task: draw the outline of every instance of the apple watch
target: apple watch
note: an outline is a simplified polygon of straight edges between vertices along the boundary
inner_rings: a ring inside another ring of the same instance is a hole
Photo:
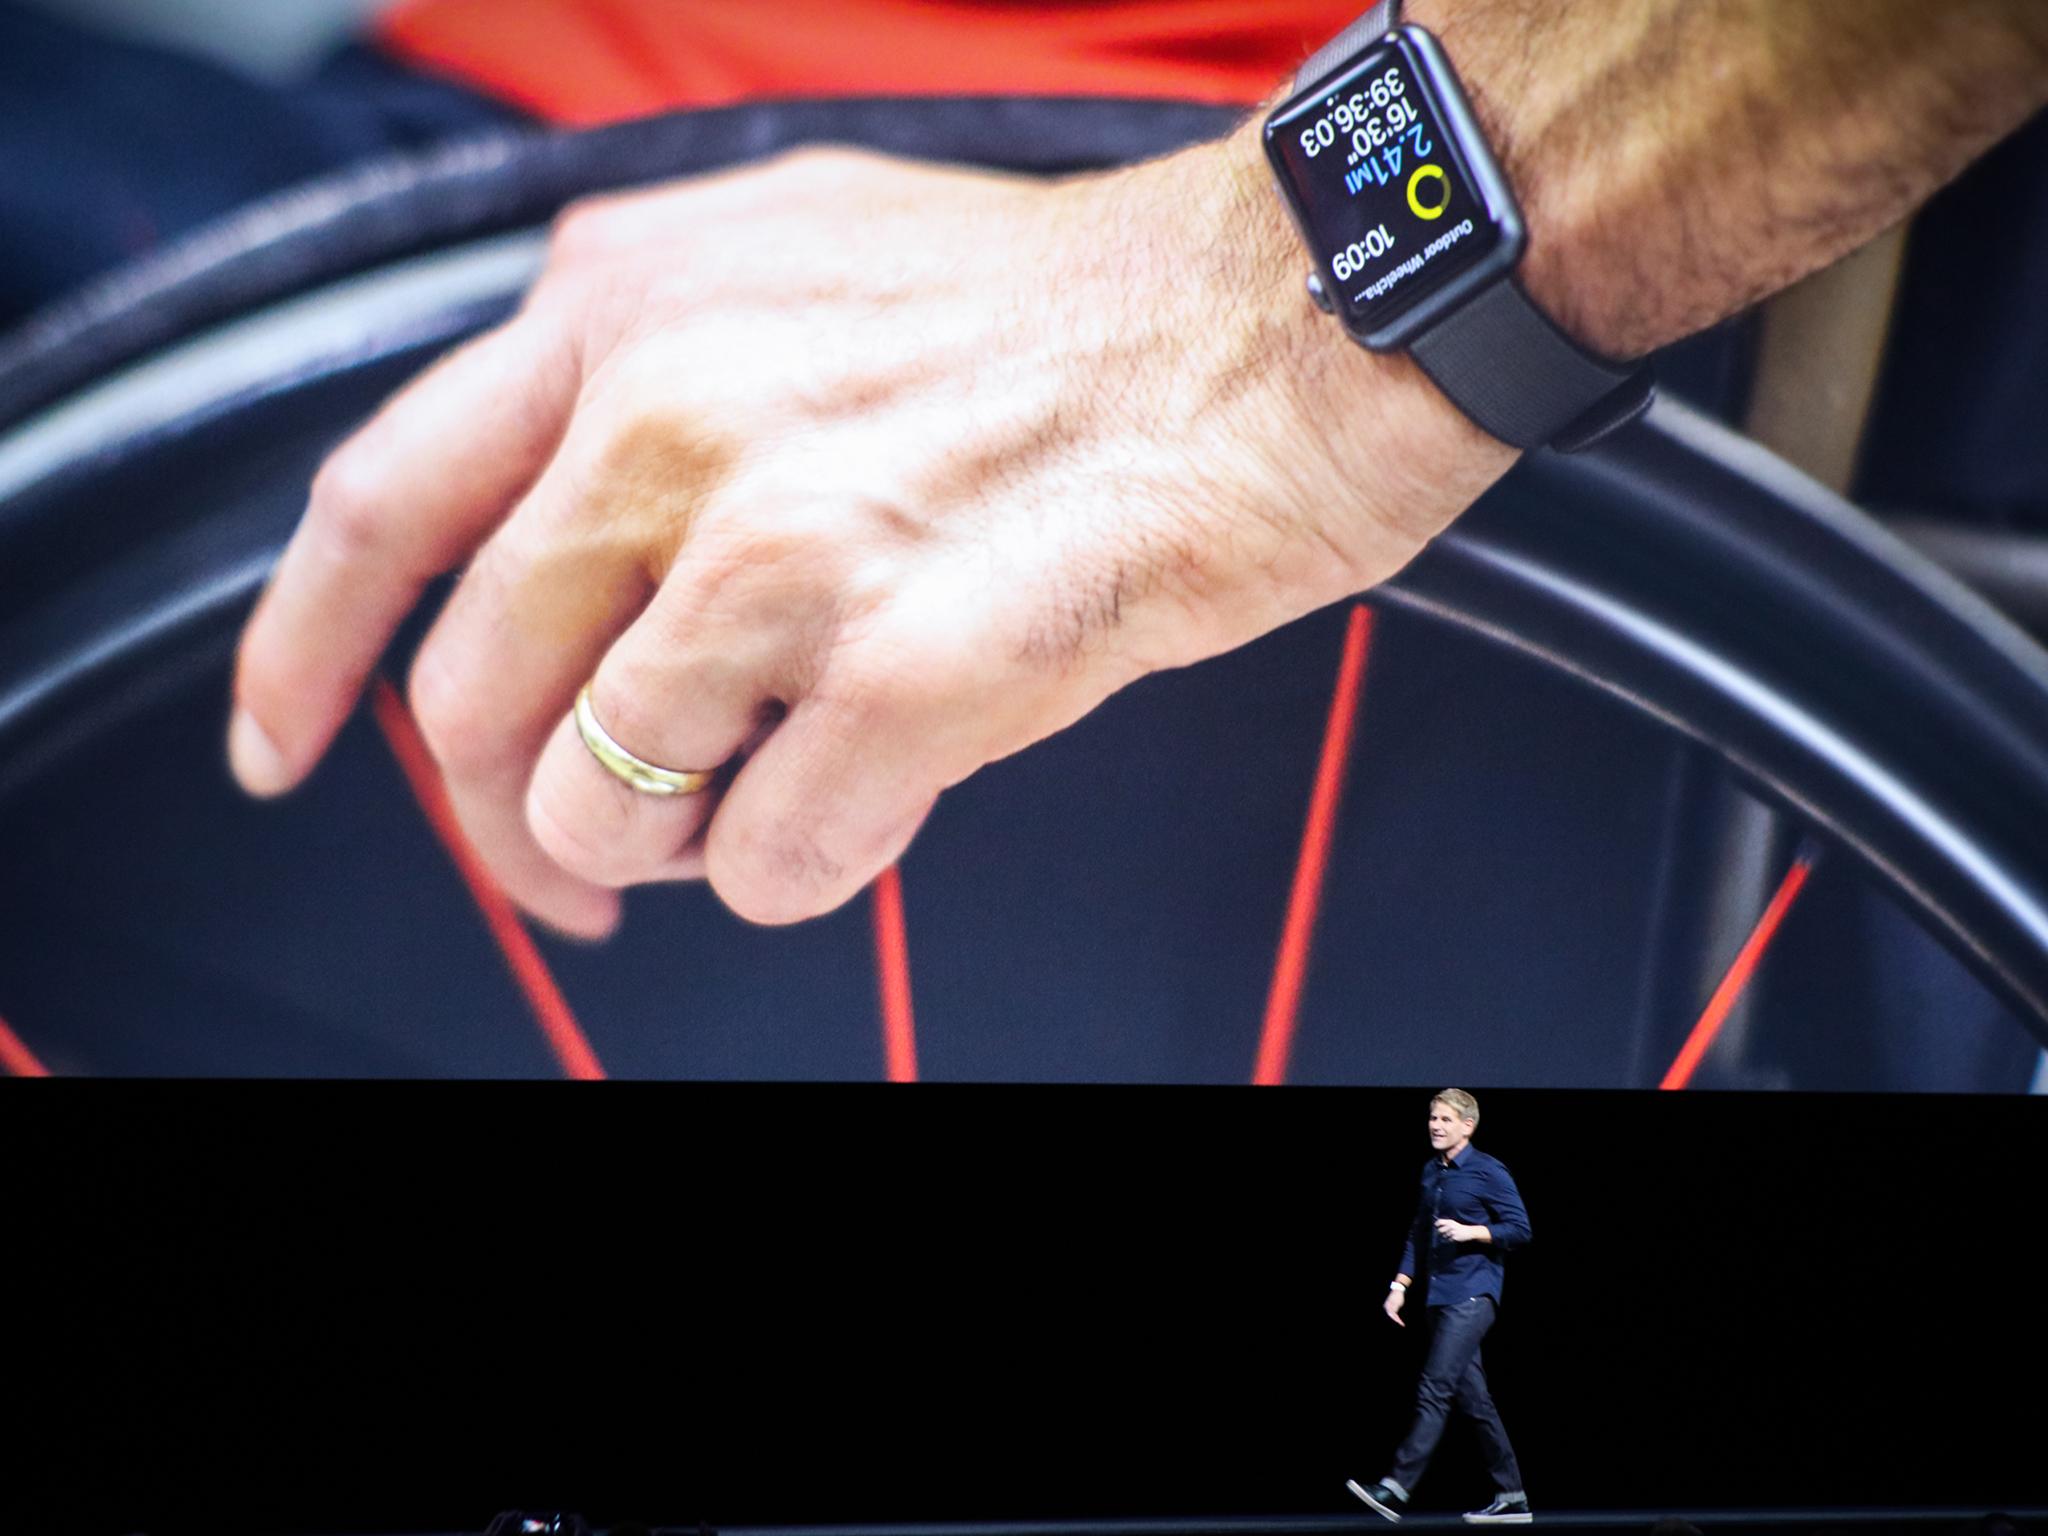
[[[1310,297],[1371,351],[1408,351],[1438,388],[1484,431],[1518,448],[1583,449],[1643,413],[1654,396],[1649,370],[1597,356],[1567,337],[1524,293],[1514,276],[1528,236],[1520,211],[1441,46],[1429,31],[1399,22],[1399,0],[1382,0],[1309,59],[1264,127],[1266,154],[1315,264],[1308,281]]]

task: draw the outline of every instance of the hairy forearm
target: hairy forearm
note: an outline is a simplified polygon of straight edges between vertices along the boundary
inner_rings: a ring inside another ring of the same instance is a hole
[[[1904,218],[1987,148],[2048,102],[2048,5],[2039,0],[1466,0],[1412,0],[1404,15],[1442,38],[1521,204],[1531,234],[1521,279],[1535,299],[1582,342],[1616,357],[1635,356],[1701,329],[1829,264]],[[1248,188],[1265,176],[1255,121],[1237,136],[1236,170]],[[1283,219],[1261,218],[1255,245],[1301,266]]]
[[[1418,0],[1409,15],[1442,35],[1522,202],[1532,235],[1522,277],[1534,297],[1582,340],[1615,356],[1633,356],[1703,328],[1846,254],[1903,218],[1984,150],[2048,101],[2048,6],[2036,0],[1609,0],[1532,6],[1527,0]]]
[[[1714,323],[1841,257],[1903,219],[1979,154],[2048,102],[2048,0],[1411,0],[1405,16],[1440,36],[1521,204],[1530,235],[1519,277],[1536,302],[1585,345],[1616,357],[1635,357]],[[1350,343],[1302,292],[1310,260],[1272,182],[1261,140],[1262,111],[1226,141],[1180,158],[1174,175],[1148,179],[1153,205],[1122,205],[1132,280],[1179,273],[1191,378],[1265,381],[1291,405],[1270,436],[1299,450],[1307,433],[1322,449],[1274,464],[1275,484],[1337,508],[1324,532],[1338,563],[1311,549],[1277,576],[1310,604],[1381,581],[1512,464],[1515,454],[1463,418],[1405,356],[1370,354]],[[1120,199],[1142,195],[1134,182],[1118,185]]]

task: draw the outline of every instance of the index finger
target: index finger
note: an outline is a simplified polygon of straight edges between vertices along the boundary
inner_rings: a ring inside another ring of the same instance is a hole
[[[373,666],[428,582],[464,561],[544,468],[559,441],[580,384],[580,369],[559,323],[527,315],[455,352],[399,394],[327,460],[315,478],[307,510],[241,638],[228,747],[231,768],[246,791],[265,796],[284,793],[311,771],[350,712]]]

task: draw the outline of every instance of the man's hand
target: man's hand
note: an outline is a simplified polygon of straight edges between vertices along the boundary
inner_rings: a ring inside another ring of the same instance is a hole
[[[1383,1311],[1395,1324],[1402,1327],[1406,1326],[1401,1314],[1406,1297],[1405,1288],[1390,1288],[1383,1305]]]
[[[1441,1218],[1434,1223],[1437,1234],[1445,1240],[1458,1243],[1484,1241],[1490,1237],[1489,1229],[1483,1225],[1459,1223],[1448,1218]]]
[[[415,382],[331,458],[241,649],[230,759],[246,788],[274,794],[300,781],[328,746],[396,627],[433,575],[468,566],[412,669],[411,701],[469,836],[513,898],[558,928],[596,936],[615,922],[617,886],[706,875],[729,907],[755,922],[795,921],[837,907],[900,854],[943,789],[1070,723],[1136,677],[1223,651],[1390,575],[1512,461],[1435,396],[1408,362],[1365,355],[1306,305],[1299,254],[1259,167],[1235,140],[1113,175],[1051,185],[833,151],[576,208],[560,224],[545,273],[520,316]],[[721,791],[664,799],[636,794],[593,760],[567,717],[586,679],[597,719],[632,754],[672,769],[734,768]]]
[[[829,911],[899,855],[943,788],[1068,724],[1137,676],[1214,655],[1390,575],[1507,468],[1513,455],[1464,421],[1405,358],[1366,355],[1304,300],[1304,256],[1270,186],[1254,123],[1228,140],[1120,173],[1047,185],[829,152],[585,207],[564,220],[545,275],[519,318],[431,371],[334,455],[242,644],[229,757],[250,791],[283,792],[321,757],[401,619],[434,575],[468,568],[414,665],[412,701],[469,836],[515,900],[561,929],[597,935],[616,921],[616,886],[703,875],[743,917],[777,923]],[[1890,225],[2048,97],[2048,9],[2038,0],[1872,0],[1846,19],[1839,7],[1640,0],[1532,7],[1521,0],[1415,0],[1410,17],[1441,32],[1522,202],[1531,237],[1519,280],[1580,342],[1629,357],[1696,329],[1834,259]],[[631,754],[672,769],[732,768],[721,791],[670,800],[638,796],[596,765],[566,717],[586,678],[598,719]]]

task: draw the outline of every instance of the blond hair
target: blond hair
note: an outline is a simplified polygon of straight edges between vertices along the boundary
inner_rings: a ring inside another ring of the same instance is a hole
[[[1457,1119],[1471,1123],[1476,1127],[1479,1117],[1479,1107],[1475,1096],[1461,1089],[1451,1088],[1434,1095],[1431,1101],[1432,1106],[1442,1104],[1449,1108]]]

